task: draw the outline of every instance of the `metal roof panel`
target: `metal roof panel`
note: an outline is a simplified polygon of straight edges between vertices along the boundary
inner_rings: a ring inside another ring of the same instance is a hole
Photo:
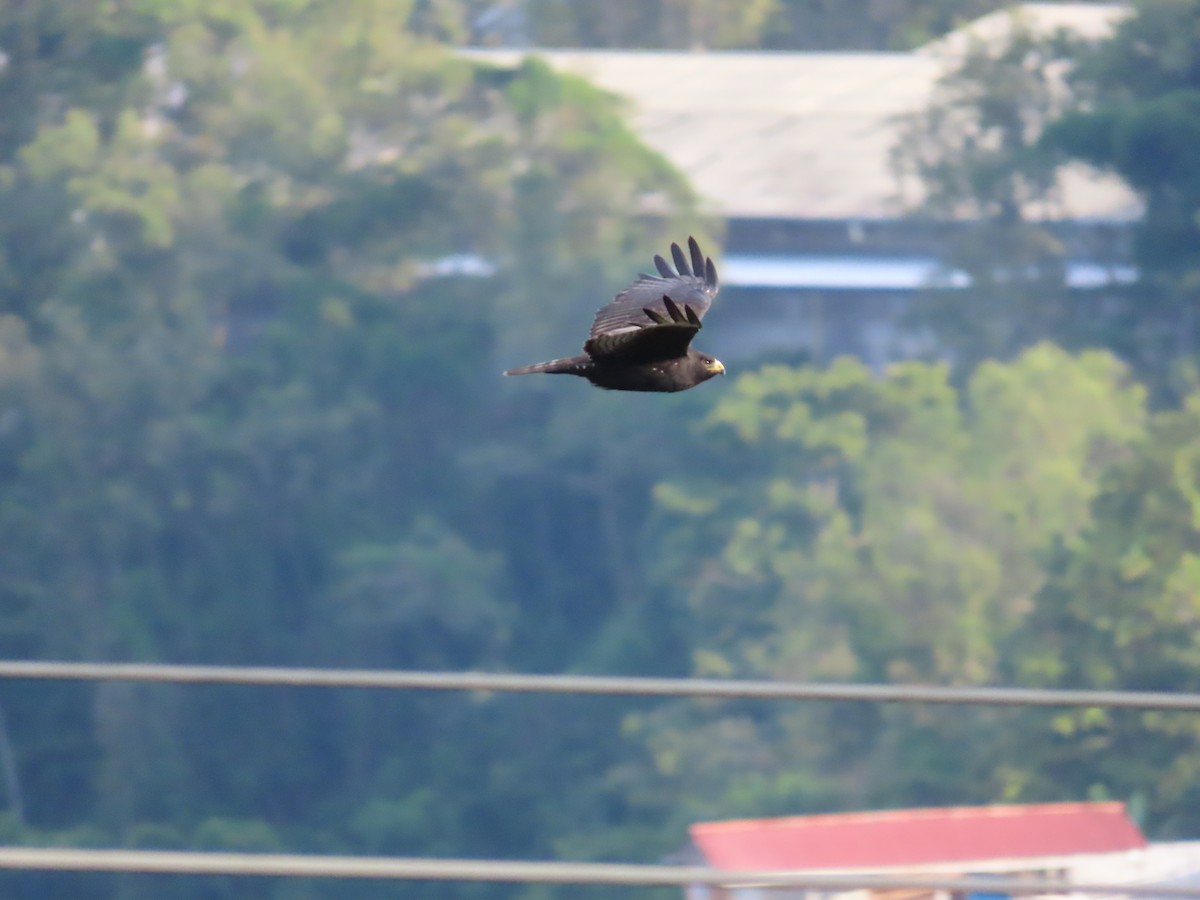
[[[1056,857],[1137,849],[1147,846],[1146,838],[1128,817],[1123,803],[1103,802],[901,810],[693,824],[690,836],[711,866],[724,869],[871,869],[962,861]]]
[[[938,78],[951,67],[972,32],[984,39],[1000,40],[1012,21],[1004,14],[992,14],[931,45],[911,53],[811,53],[534,50],[556,68],[577,74],[630,101],[632,125],[645,141],[681,169],[713,211],[726,217],[816,218],[881,218],[897,214],[899,186],[890,166],[890,153],[899,136],[898,117],[923,109]],[[1061,199],[1051,207],[1030,209],[1038,217],[1131,219],[1140,211],[1136,198],[1117,178],[1075,165],[1061,183]],[[1022,13],[1035,28],[1072,27],[1089,36],[1110,28],[1123,12],[1121,7],[1082,3],[1056,4],[1024,4]],[[467,56],[513,66],[525,55],[524,51],[471,49]]]

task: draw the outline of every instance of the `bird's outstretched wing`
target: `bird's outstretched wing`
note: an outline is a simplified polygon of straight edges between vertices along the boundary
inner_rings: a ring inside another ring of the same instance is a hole
[[[647,306],[644,311],[647,324],[639,324],[626,329],[589,337],[584,346],[585,352],[594,359],[619,360],[629,362],[649,362],[680,357],[686,354],[692,338],[702,326],[698,314],[689,306],[681,306],[665,294],[656,306]],[[657,310],[660,305],[664,312]]]
[[[660,256],[653,258],[660,276],[643,274],[632,284],[596,313],[584,350],[595,358],[616,356],[646,359],[667,358],[684,354],[719,289],[717,273],[712,260],[704,256],[694,238],[688,238],[691,264],[678,244],[670,245],[675,268]]]

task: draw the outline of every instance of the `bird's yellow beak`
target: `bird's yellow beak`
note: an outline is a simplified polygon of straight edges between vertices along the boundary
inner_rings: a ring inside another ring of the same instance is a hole
[[[707,369],[715,375],[720,374],[724,374],[726,370],[723,364],[718,360],[713,359]]]

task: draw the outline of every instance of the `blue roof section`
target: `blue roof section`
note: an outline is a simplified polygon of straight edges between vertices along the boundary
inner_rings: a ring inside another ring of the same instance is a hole
[[[971,286],[970,276],[961,270],[949,269],[930,257],[804,256],[729,254],[719,262],[718,269],[722,285],[756,289],[807,290],[912,291],[929,288],[962,289]],[[1129,265],[1107,265],[1086,261],[1067,262],[1067,286],[1084,290],[1134,283],[1137,279],[1137,269]],[[484,278],[494,276],[498,270],[492,262],[477,254],[456,254],[423,264],[418,271],[423,278],[459,277]]]
[[[1069,287],[1083,289],[1104,287],[1117,284],[1124,285],[1135,283],[1138,279],[1137,267],[1129,265],[1105,265],[1093,262],[1074,262],[1068,264],[1067,281]]]
[[[778,256],[730,254],[718,265],[722,284],[740,287],[766,289],[885,290],[910,291],[931,287],[958,289],[970,287],[970,276],[961,270],[947,269],[933,258],[806,256]],[[1126,265],[1109,266],[1087,261],[1067,262],[1066,280],[1069,288],[1090,289],[1131,283],[1137,280],[1136,268]]]
[[[418,275],[423,278],[463,277],[470,278],[487,278],[497,274],[497,267],[489,260],[478,254],[461,253],[444,256],[433,261],[421,263],[418,267]]]
[[[950,287],[966,287],[971,282],[965,273],[943,269],[935,259],[927,258],[797,257],[740,255],[729,255],[723,259],[718,271],[723,284],[757,288],[797,288],[887,290],[915,290],[934,284]]]

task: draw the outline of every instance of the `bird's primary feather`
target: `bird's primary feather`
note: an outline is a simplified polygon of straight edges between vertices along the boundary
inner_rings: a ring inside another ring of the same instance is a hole
[[[616,295],[612,301],[596,312],[588,338],[627,332],[656,323],[648,314],[649,309],[666,314],[665,298],[692,310],[697,326],[709,308],[719,289],[716,270],[710,259],[706,260],[694,238],[689,238],[688,244],[696,270],[704,274],[694,275],[681,248],[676,244],[672,245],[672,255],[676,264],[675,270],[660,256],[655,256],[654,261],[661,277],[643,274],[631,285]]]

